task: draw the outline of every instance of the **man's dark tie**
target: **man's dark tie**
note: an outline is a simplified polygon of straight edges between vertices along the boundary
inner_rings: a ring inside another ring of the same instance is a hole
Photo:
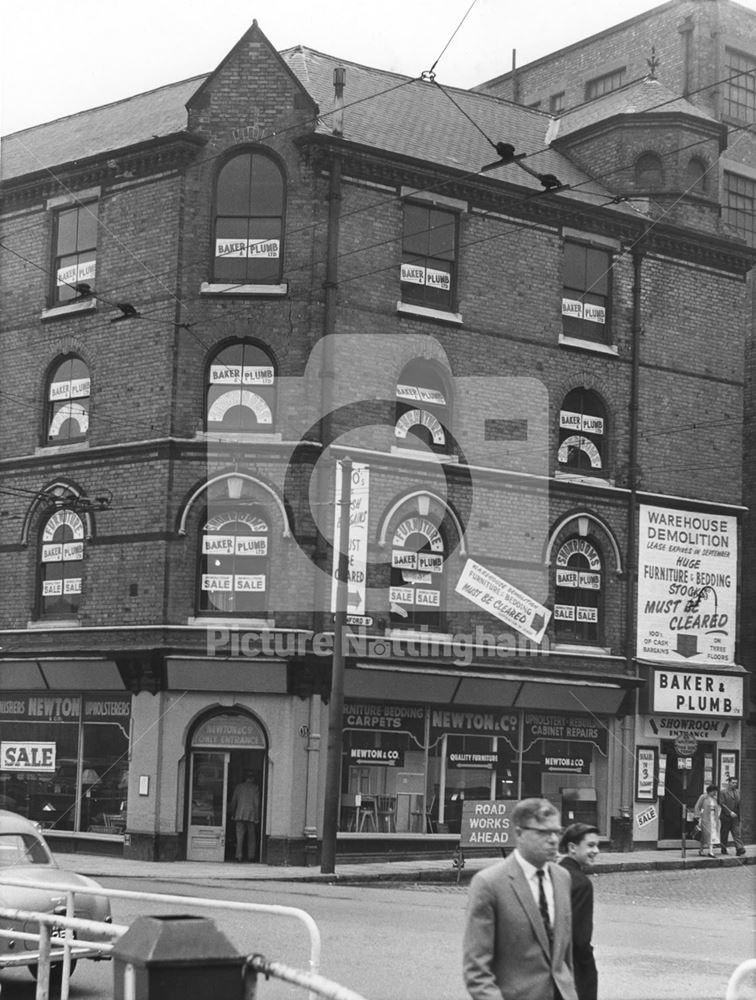
[[[538,878],[539,892],[539,907],[549,942],[550,949],[553,948],[553,930],[549,914],[548,906],[544,888],[544,878],[545,872],[541,869],[537,869],[536,874]]]

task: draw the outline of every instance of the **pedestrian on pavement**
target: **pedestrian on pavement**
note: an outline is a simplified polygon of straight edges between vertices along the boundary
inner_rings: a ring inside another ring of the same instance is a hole
[[[562,834],[558,810],[545,798],[529,798],[518,802],[511,813],[511,827],[516,847],[509,857],[478,872],[470,883],[463,949],[463,974],[468,993],[473,1000],[577,1000],[572,967],[572,928],[569,873],[556,864],[558,842]]]
[[[573,969],[578,1000],[597,1000],[598,978],[592,944],[593,918],[593,885],[586,872],[592,868],[599,853],[599,832],[597,827],[582,823],[573,823],[565,829],[559,847],[560,853],[565,855],[559,863],[571,874]]]
[[[741,833],[740,818],[741,803],[737,777],[731,776],[719,795],[719,803],[721,807],[720,821],[721,833],[721,854],[728,854],[729,836],[731,832],[737,856],[741,856],[746,853]]]
[[[721,810],[718,800],[718,786],[712,784],[706,787],[706,792],[699,797],[694,808],[694,813],[700,823],[702,832],[700,856],[715,857],[713,848],[720,843],[719,817]]]
[[[236,786],[233,792],[230,806],[231,816],[235,823],[236,837],[236,848],[235,857],[237,862],[242,862],[244,842],[246,837],[247,860],[251,862],[256,860],[258,839],[257,833],[260,817],[260,789],[254,772],[250,770],[245,772],[244,780]]]

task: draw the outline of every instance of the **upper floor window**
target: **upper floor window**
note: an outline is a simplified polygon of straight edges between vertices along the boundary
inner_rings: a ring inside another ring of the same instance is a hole
[[[724,175],[724,221],[743,237],[751,246],[756,245],[756,180],[726,171]]]
[[[663,181],[662,160],[656,153],[647,152],[638,157],[635,164],[635,182],[637,187],[642,190],[651,190],[660,188]]]
[[[444,538],[434,519],[419,512],[406,517],[399,522],[393,534],[389,601],[390,605],[390,620],[393,626],[423,628],[437,631],[440,627],[446,548]]]
[[[555,588],[554,627],[557,641],[595,643],[599,640],[600,610],[602,591],[602,564],[600,555],[594,545],[585,537],[573,537],[565,541],[558,550],[555,561]]]
[[[409,363],[400,374],[396,387],[396,412],[395,435],[397,442],[416,449],[421,442],[431,451],[444,454],[449,452],[450,446],[448,431],[448,390],[439,373],[426,361],[418,359]]]
[[[253,343],[242,341],[226,345],[213,356],[209,368],[207,390],[206,423],[207,430],[228,433],[271,432],[274,426],[276,383],[274,365],[269,355],[260,347]]]
[[[265,510],[257,504],[234,506],[230,502],[225,506],[218,501],[204,518],[200,531],[199,578],[197,609],[199,614],[250,615],[264,614],[268,604],[269,582],[269,524]]]
[[[564,110],[565,92],[564,91],[551,95],[549,99],[549,109],[552,114],[556,114],[561,112]]]
[[[559,441],[558,460],[561,467],[568,471],[598,473],[603,471],[605,463],[606,418],[604,406],[597,394],[589,390],[578,388],[568,393],[563,401],[559,417]]]
[[[80,358],[73,356],[63,360],[54,367],[47,384],[47,399],[45,425],[46,429],[46,444],[66,444],[86,439],[89,427],[90,387],[89,369]]]
[[[692,157],[688,162],[686,169],[686,189],[690,192],[703,195],[706,191],[707,165],[703,160],[697,157]]]
[[[284,204],[284,180],[281,170],[271,157],[259,151],[245,151],[228,160],[219,172],[216,183],[213,279],[218,282],[245,284],[272,284],[280,281],[282,272]]]
[[[53,276],[54,274],[53,305],[61,305],[76,298],[84,291],[91,291],[95,276],[98,221],[98,205],[96,201],[59,210],[55,217]],[[88,285],[88,289],[76,288]]]
[[[403,238],[401,272],[401,301],[445,311],[454,311],[456,298],[456,253],[458,216],[455,212],[433,206],[409,202],[404,202]]]
[[[725,86],[723,113],[724,117],[752,123],[756,120],[756,57],[727,48],[725,74],[727,80]]]
[[[84,524],[79,515],[69,508],[61,508],[48,517],[42,525],[41,540],[41,585],[40,604],[42,616],[63,617],[74,615],[78,612],[82,596],[83,561],[84,557]]]
[[[586,340],[607,341],[608,332],[611,262],[611,253],[607,250],[569,241],[564,243],[564,283],[562,301],[563,335]]]
[[[590,80],[586,84],[586,100],[591,100],[602,96],[618,89],[623,85],[626,72],[626,67],[625,66]]]

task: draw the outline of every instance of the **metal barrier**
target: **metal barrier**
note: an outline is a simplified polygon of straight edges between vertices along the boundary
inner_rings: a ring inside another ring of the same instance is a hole
[[[246,993],[246,1000],[255,1000],[256,994],[256,979],[258,974],[280,979],[283,981],[308,988],[311,996],[315,994],[328,1000],[366,1000],[361,995],[342,985],[327,979],[317,974],[303,972],[280,963],[268,961],[261,955],[256,954],[248,958],[246,962],[247,970],[253,973],[251,984],[251,990]]]
[[[740,988],[745,981],[746,977],[756,972],[756,959],[749,959],[740,964],[734,971],[729,980],[726,993],[725,1000],[745,1000],[745,998],[740,992]],[[756,998],[756,991],[751,991],[751,998]]]
[[[99,895],[107,898],[151,902],[210,910],[238,911],[293,918],[301,922],[307,930],[310,944],[309,974],[318,977],[321,952],[321,936],[316,923],[309,913],[298,908],[275,905],[209,899],[188,896],[106,888],[99,886],[82,887],[69,884],[56,884],[56,891],[66,895],[66,915],[39,913],[9,908],[0,908],[0,917],[12,919],[39,922],[40,934],[28,934],[18,931],[0,931],[2,937],[15,937],[20,940],[39,940],[38,953],[26,951],[17,961],[2,959],[4,965],[27,965],[36,961],[39,971],[35,1000],[49,1000],[50,984],[50,959],[63,954],[60,1000],[68,1000],[71,958],[100,956],[107,957],[113,945],[108,942],[92,942],[73,938],[73,930],[119,937],[129,929],[125,926],[88,921],[73,917],[75,894]],[[47,882],[2,877],[2,885],[49,889]],[[51,949],[50,930],[54,927],[67,928],[65,937]],[[344,1000],[360,999],[356,994],[344,995]],[[310,987],[310,1000],[319,993],[314,987]]]

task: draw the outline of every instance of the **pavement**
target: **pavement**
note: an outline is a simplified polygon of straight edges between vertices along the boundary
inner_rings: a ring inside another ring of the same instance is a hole
[[[388,881],[467,882],[475,872],[501,859],[499,855],[488,857],[466,857],[460,873],[454,865],[453,858],[403,861],[381,860],[362,862],[337,860],[334,873],[322,873],[319,867],[291,866],[272,866],[254,863],[178,861],[146,861],[83,853],[65,853],[53,851],[60,866],[95,878],[123,878],[193,884],[212,882],[251,882],[258,881],[347,883]],[[756,844],[746,847],[746,854],[737,858],[732,847],[728,856],[718,854],[713,858],[699,856],[698,849],[688,850],[683,860],[681,850],[635,850],[627,853],[603,852],[598,856],[594,869],[597,874],[612,872],[638,872],[730,867],[756,864]]]

